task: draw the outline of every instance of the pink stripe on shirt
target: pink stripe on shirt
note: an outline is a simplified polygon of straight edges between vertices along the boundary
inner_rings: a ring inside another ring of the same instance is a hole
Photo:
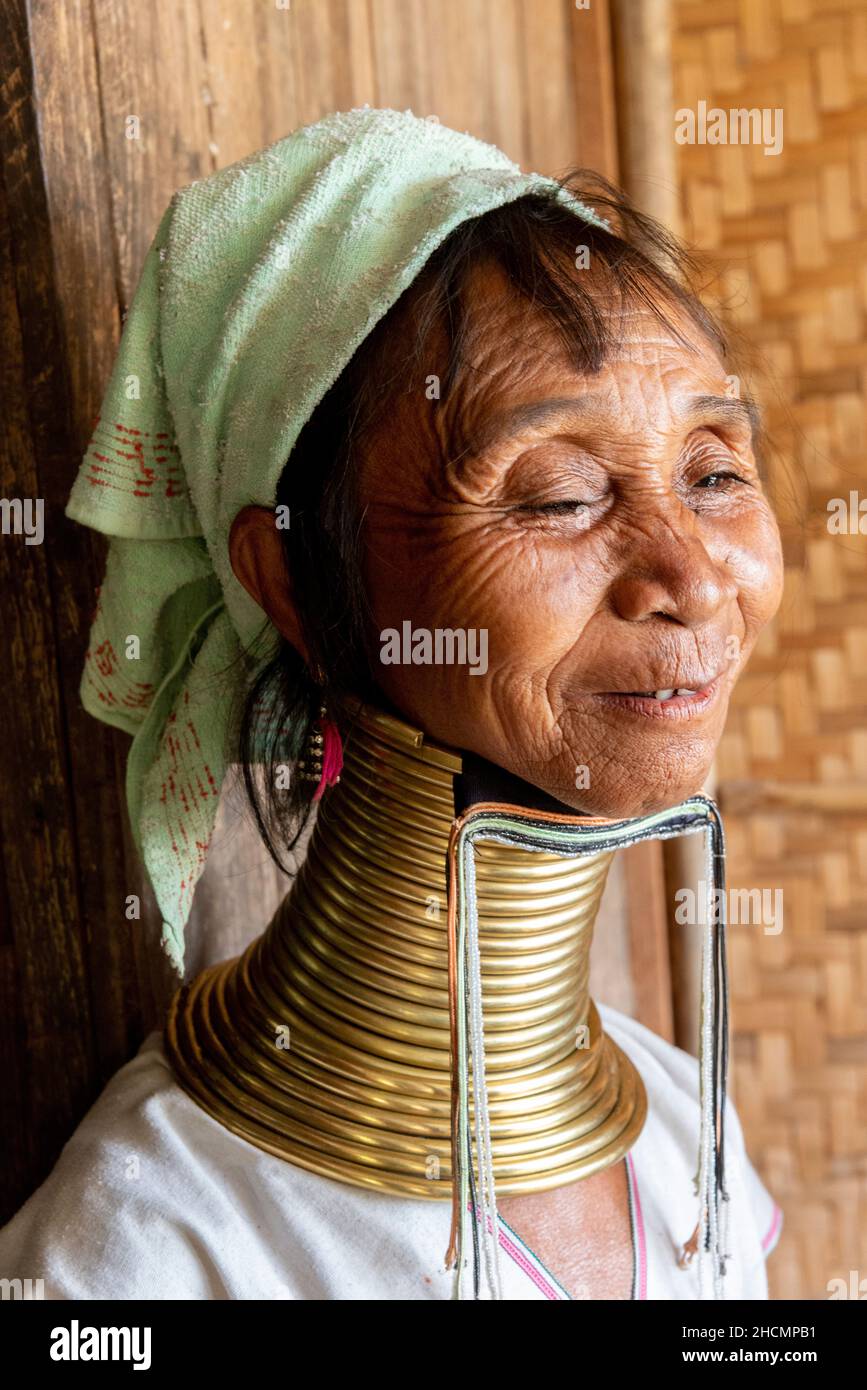
[[[638,1259],[638,1282],[637,1299],[647,1300],[647,1253],[645,1232],[639,1191],[632,1153],[626,1154],[627,1168],[634,1205]]]

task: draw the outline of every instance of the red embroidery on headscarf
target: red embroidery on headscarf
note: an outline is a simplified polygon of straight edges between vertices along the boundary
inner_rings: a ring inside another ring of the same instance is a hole
[[[95,666],[101,675],[109,677],[117,673],[118,668],[116,655],[110,641],[106,640],[94,649]]]
[[[179,449],[171,434],[162,431],[151,435],[117,421],[106,422],[97,419],[87,454],[88,470],[84,476],[91,485],[117,490],[142,500],[147,500],[158,494],[168,499],[185,499],[189,496],[179,457]]]
[[[151,703],[154,687],[152,683],[133,682],[131,688],[123,695],[122,704],[132,710],[148,707]]]

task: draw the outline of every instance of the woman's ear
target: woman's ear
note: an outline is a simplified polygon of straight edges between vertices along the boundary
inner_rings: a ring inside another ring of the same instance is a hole
[[[229,538],[229,557],[235,576],[264,611],[274,625],[309,665],[309,653],[304,639],[285,564],[281,534],[277,528],[275,512],[265,507],[251,505],[242,509],[233,520]]]

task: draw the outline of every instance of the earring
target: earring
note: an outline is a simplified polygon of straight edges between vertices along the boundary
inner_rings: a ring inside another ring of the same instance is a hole
[[[326,788],[339,783],[343,762],[343,750],[342,739],[336,722],[328,717],[324,702],[320,705],[319,716],[311,728],[303,756],[298,765],[298,773],[302,780],[316,782],[317,786],[312,798],[313,802],[320,800]]]

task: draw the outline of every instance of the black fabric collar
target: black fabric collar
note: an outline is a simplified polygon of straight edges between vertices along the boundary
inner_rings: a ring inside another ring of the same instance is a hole
[[[538,788],[478,755],[461,750],[463,769],[454,779],[454,808],[456,817],[480,802],[494,802],[574,817],[581,814]]]

